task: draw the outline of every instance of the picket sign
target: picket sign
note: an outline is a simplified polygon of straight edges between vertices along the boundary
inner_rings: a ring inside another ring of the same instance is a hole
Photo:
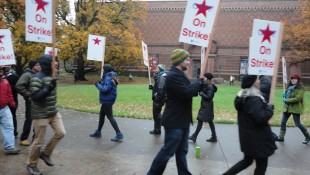
[[[252,35],[250,38],[249,54],[248,75],[272,75],[272,82],[270,96],[270,103],[274,103],[274,95],[277,77],[280,55],[282,40],[283,27],[283,23],[279,22],[270,21],[257,19],[254,19],[252,31]]]
[[[142,40],[142,49],[143,57],[144,65],[147,66],[148,70],[149,84],[150,85],[152,84],[151,80],[150,71],[149,61],[148,50],[147,44],[145,44]]]
[[[89,34],[88,39],[88,45],[87,56],[87,60],[97,61],[101,61],[101,78],[103,74],[104,58],[105,52],[106,38],[102,36],[93,35]]]

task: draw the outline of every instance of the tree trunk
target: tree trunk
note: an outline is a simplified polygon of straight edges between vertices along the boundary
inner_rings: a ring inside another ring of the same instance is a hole
[[[83,53],[81,50],[78,54],[77,64],[77,68],[75,72],[75,81],[87,81],[87,79],[85,77],[84,66]]]
[[[22,57],[20,56],[16,56],[16,63],[15,67],[16,65],[15,70],[17,75],[22,75],[23,74],[23,70]]]

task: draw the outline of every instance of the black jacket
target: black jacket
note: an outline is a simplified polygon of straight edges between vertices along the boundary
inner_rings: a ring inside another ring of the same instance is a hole
[[[273,114],[273,108],[265,102],[259,96],[255,96],[241,97],[237,96],[235,100],[235,107],[238,113],[238,119],[239,135],[241,150],[244,154],[254,158],[266,158],[274,153],[275,149],[277,149],[275,142],[272,136],[271,126],[267,123]]]
[[[213,99],[214,95],[217,90],[217,88],[214,84],[210,84],[208,85],[204,85],[203,88],[202,92],[200,93],[201,99],[201,103],[197,118],[197,119],[202,121],[207,122],[213,121],[214,117],[214,108]]]
[[[197,81],[191,84],[185,73],[173,66],[172,66],[166,78],[166,89],[167,97],[165,109],[162,118],[161,123],[164,127],[169,128],[188,128],[192,120],[192,97],[197,96],[199,91],[201,87],[201,82]]]

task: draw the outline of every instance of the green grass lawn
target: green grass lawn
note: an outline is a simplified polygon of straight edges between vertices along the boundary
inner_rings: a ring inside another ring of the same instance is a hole
[[[148,84],[120,84],[118,87],[118,97],[116,102],[114,105],[114,116],[145,119],[152,119],[152,107],[151,92],[148,88]],[[58,105],[60,108],[71,109],[79,111],[94,113],[99,113],[100,108],[98,91],[94,85],[58,85]],[[215,107],[215,123],[236,123],[236,110],[234,109],[233,102],[236,95],[240,88],[239,86],[216,85],[218,86],[218,91],[215,96],[214,101]],[[281,96],[282,92],[282,88],[277,88],[275,96],[275,113],[270,123],[277,126],[280,124],[282,113],[282,109],[283,105]],[[306,91],[305,96],[305,108],[304,113],[302,116],[302,123],[310,127],[310,91]],[[193,104],[193,117],[196,118],[200,105],[200,97],[195,97]],[[294,126],[293,120],[291,118],[288,123],[289,126]]]

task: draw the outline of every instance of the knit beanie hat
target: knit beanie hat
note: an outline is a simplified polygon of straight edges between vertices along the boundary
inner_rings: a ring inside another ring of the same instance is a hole
[[[209,80],[210,80],[214,77],[212,73],[207,72],[204,74],[204,78],[205,77]]]
[[[291,77],[291,79],[295,79],[300,80],[301,79],[299,75],[297,74],[293,74]]]
[[[112,65],[108,64],[107,64],[103,66],[104,72],[104,73],[108,73],[109,72],[114,71],[114,69]]]
[[[187,59],[190,55],[189,52],[185,51],[187,50],[181,49],[176,49],[173,51],[172,52],[171,56],[172,64],[175,66],[179,65],[181,63]]]
[[[38,62],[34,60],[30,60],[28,64],[29,68],[32,69]]]
[[[242,79],[241,88],[244,89],[249,88],[253,85],[257,78],[257,75],[245,75]]]

